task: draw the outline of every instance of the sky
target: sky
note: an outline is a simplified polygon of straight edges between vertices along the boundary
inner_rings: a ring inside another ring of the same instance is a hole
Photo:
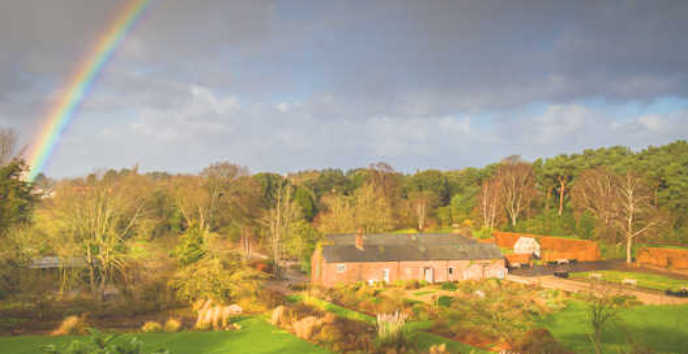
[[[130,167],[137,163],[142,171],[197,172],[213,162],[228,161],[247,166],[252,172],[271,171],[282,173],[306,169],[363,167],[382,160],[399,170],[477,168],[517,153],[527,160],[620,144],[636,150],[688,138],[688,2],[684,1],[321,1],[191,1],[153,0],[97,78],[47,164],[45,173],[52,177],[73,177],[104,169]],[[0,2],[0,127],[16,129],[26,147],[34,143],[49,110],[65,92],[67,81],[122,7],[124,0],[5,0]]]

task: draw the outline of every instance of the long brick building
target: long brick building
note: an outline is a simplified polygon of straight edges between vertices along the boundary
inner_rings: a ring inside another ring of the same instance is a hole
[[[311,283],[328,287],[341,283],[362,281],[367,282],[392,282],[398,280],[424,280],[431,282],[457,281],[472,279],[480,279],[492,277],[503,278],[506,273],[504,259],[498,247],[493,244],[480,243],[473,239],[453,234],[374,234],[370,235],[353,234],[328,235],[325,244],[315,252],[312,258]]]

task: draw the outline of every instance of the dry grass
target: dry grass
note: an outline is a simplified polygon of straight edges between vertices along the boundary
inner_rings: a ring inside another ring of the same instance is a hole
[[[165,332],[178,332],[182,327],[182,322],[174,318],[169,318],[165,323],[163,328]]]
[[[148,321],[144,323],[144,324],[141,328],[142,332],[147,333],[157,332],[161,332],[163,329],[162,325],[158,322],[152,321]]]
[[[195,328],[200,329],[233,329],[234,327],[230,322],[231,318],[242,313],[243,311],[242,307],[235,305],[225,306],[216,304],[211,300],[204,301],[201,301],[194,304],[194,309],[197,309],[198,315]]]
[[[86,320],[86,314],[81,316],[70,316],[65,318],[57,329],[49,334],[53,336],[74,335],[82,335],[87,334],[87,330],[88,326]]]

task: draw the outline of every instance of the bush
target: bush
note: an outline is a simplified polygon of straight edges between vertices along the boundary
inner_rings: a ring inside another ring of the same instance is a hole
[[[437,300],[437,305],[439,306],[446,307],[450,307],[453,301],[453,297],[447,296],[440,296]]]
[[[161,332],[163,328],[161,324],[157,322],[153,321],[148,321],[144,323],[144,324],[141,328],[141,330],[145,333],[157,332]]]
[[[453,291],[457,290],[457,286],[455,283],[451,282],[446,282],[441,285],[441,289],[444,290]]]
[[[179,320],[172,318],[170,318],[165,322],[164,327],[164,331],[167,332],[177,332],[181,329],[182,325],[182,324]]]
[[[121,337],[116,334],[105,335],[94,329],[89,329],[90,336],[86,338],[76,339],[72,341],[65,348],[59,348],[54,345],[49,345],[41,347],[42,351],[51,354],[72,354],[95,353],[142,354],[143,343],[139,338],[135,337],[122,336],[123,340],[117,340],[118,344],[113,343],[116,339]],[[153,354],[168,354],[169,350],[160,349],[151,353]]]

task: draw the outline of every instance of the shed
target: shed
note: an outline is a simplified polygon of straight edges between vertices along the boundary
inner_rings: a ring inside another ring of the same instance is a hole
[[[540,246],[538,242],[534,238],[528,237],[520,237],[517,241],[514,246],[514,254],[530,254],[534,255],[539,258],[540,256]]]

